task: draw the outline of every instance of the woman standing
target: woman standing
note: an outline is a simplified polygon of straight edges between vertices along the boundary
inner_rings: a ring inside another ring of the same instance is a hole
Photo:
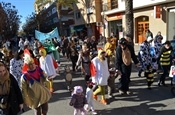
[[[19,86],[21,85],[20,78],[21,80],[22,73],[22,69],[24,62],[23,64],[24,51],[23,50],[20,50],[16,53],[15,57],[10,60],[10,73],[14,76],[17,81]]]
[[[90,71],[90,65],[91,61],[90,57],[90,53],[87,46],[87,43],[83,43],[82,48],[82,52],[79,53],[79,55],[78,60],[76,65],[78,66],[81,62],[82,63],[81,67],[82,65],[82,71],[85,75],[85,81],[88,82],[91,76]]]
[[[20,112],[23,108],[23,98],[19,87],[18,84],[13,75],[11,75],[4,64],[5,63],[0,62],[0,85],[1,83],[0,88],[0,98],[1,96],[0,105],[0,114],[3,115],[17,115],[19,111]]]
[[[67,55],[69,59],[70,57],[72,64],[72,70],[75,71],[76,63],[78,59],[78,52],[75,45],[73,41],[72,41],[69,43]]]

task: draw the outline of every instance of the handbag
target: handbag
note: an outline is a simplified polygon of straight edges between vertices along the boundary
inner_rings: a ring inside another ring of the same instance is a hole
[[[173,64],[170,68],[169,77],[173,78],[174,75],[175,77],[175,66]]]

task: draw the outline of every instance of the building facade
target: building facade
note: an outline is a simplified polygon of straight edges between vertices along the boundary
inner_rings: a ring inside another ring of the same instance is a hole
[[[76,32],[81,39],[84,39],[85,36],[92,37],[90,36],[95,36],[97,40],[98,39],[100,34],[102,34],[103,30],[102,31],[103,27],[102,18],[101,14],[102,8],[102,1],[100,0],[89,0],[87,3],[87,0],[78,0],[78,3],[76,4],[74,4],[74,19],[75,23],[73,27],[74,32]]]
[[[146,39],[145,35],[147,30],[150,29],[150,30],[153,34],[155,36],[159,30],[161,32],[164,39],[163,38],[163,42],[167,40],[171,40],[175,34],[175,0],[138,0],[133,0],[134,18],[134,41],[136,44],[140,44],[141,43]],[[108,23],[107,24],[108,28],[106,32],[106,35],[110,35],[111,32],[114,32],[117,37],[120,38],[125,36],[125,29],[127,25],[125,23],[125,4],[124,0],[106,0],[103,5],[107,7],[107,10],[102,10],[104,11],[100,14],[104,14],[106,19]],[[118,7],[112,9],[111,7],[114,7],[113,1],[118,2]]]
[[[40,30],[41,32],[45,32],[46,33],[51,31],[55,28],[57,27],[60,35],[63,36],[70,36],[71,33],[70,26],[74,24],[74,21],[73,14],[68,13],[72,11],[72,9],[65,7],[61,7],[61,9],[62,10],[58,11],[57,6],[55,2],[50,2],[52,3],[48,3],[44,5],[35,5],[35,7],[36,13],[40,13],[44,20],[45,18],[44,24],[43,22],[40,26]]]

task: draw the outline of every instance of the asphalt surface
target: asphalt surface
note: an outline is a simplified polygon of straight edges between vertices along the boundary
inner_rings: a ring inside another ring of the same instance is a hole
[[[175,115],[175,99],[173,95],[171,93],[170,78],[169,80],[168,76],[166,82],[168,86],[166,87],[162,86],[158,87],[157,85],[158,77],[160,76],[155,75],[155,79],[151,90],[148,90],[147,87],[146,79],[143,77],[139,77],[137,76],[137,72],[139,68],[136,68],[133,64],[133,67],[131,77],[130,91],[133,93],[129,95],[120,95],[117,89],[114,94],[114,98],[110,99],[107,99],[108,104],[107,105],[103,105],[97,101],[94,101],[95,108],[98,113],[98,115]],[[49,102],[49,108],[48,115],[73,115],[73,107],[69,105],[70,100],[71,96],[70,92],[66,89],[65,76],[65,66],[69,65],[70,67],[71,63],[65,58],[61,58],[61,65],[60,69],[61,71],[61,75],[54,80],[54,87],[55,91],[50,101]],[[73,77],[73,81],[72,86],[80,85],[84,86],[84,80],[80,72],[75,72],[77,73],[72,73]],[[27,108],[25,108],[25,112],[21,114],[24,115],[32,115],[34,114],[33,110],[31,110]],[[119,84],[118,77],[116,80],[116,89]],[[91,112],[88,112],[87,115],[91,115]],[[135,48],[136,53],[138,49]]]

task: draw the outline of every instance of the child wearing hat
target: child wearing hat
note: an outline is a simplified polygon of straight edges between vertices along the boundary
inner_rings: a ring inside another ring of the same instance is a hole
[[[82,115],[86,115],[86,109],[85,111],[84,107],[87,103],[87,101],[85,95],[83,93],[83,88],[80,86],[76,86],[75,85],[74,90],[72,94],[72,97],[70,102],[69,105],[74,107],[74,115],[78,115],[79,111],[81,114]]]

